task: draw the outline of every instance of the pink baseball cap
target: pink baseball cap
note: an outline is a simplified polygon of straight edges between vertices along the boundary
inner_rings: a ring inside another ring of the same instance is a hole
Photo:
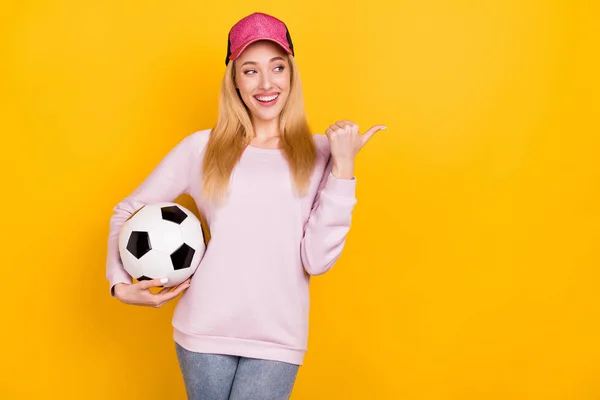
[[[288,29],[284,22],[270,15],[264,13],[256,12],[243,18],[234,25],[229,32],[228,37],[228,46],[225,64],[228,65],[229,61],[237,59],[248,46],[256,41],[267,40],[277,43],[289,54],[294,55],[293,44]]]

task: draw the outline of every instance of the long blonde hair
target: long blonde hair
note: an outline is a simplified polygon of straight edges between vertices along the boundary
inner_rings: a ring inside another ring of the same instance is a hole
[[[240,159],[244,150],[254,137],[254,132],[249,113],[235,86],[235,73],[234,62],[229,62],[222,81],[219,97],[219,112],[217,122],[210,133],[204,156],[202,170],[202,198],[209,202],[220,203],[229,195],[229,180],[234,167]],[[291,72],[291,82],[289,96],[279,116],[282,152],[289,165],[291,175],[297,194],[302,196],[306,195],[310,179],[315,166],[317,151],[305,113],[302,87],[298,69],[293,56],[287,54]]]

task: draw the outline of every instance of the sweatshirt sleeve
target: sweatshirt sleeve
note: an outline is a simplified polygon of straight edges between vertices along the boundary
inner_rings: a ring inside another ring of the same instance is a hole
[[[177,144],[160,162],[141,184],[129,195],[114,206],[109,225],[108,248],[106,262],[106,277],[110,285],[110,295],[114,296],[113,287],[119,283],[132,283],[132,278],[123,267],[118,247],[118,240],[121,228],[124,223],[133,213],[144,205],[160,202],[172,202],[183,193],[189,193],[190,173],[195,147],[192,142],[194,137],[190,134]]]
[[[321,275],[328,271],[340,257],[351,222],[352,213],[357,200],[355,196],[356,178],[348,179],[339,179],[332,175],[332,160],[330,156],[325,169],[308,219],[305,225],[303,237],[301,241],[301,257],[304,268],[311,275]]]

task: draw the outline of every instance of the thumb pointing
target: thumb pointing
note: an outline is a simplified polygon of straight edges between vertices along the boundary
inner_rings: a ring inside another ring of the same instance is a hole
[[[362,135],[363,141],[363,147],[375,134],[375,133],[379,131],[379,130],[383,130],[387,128],[385,125],[375,125],[368,130]]]

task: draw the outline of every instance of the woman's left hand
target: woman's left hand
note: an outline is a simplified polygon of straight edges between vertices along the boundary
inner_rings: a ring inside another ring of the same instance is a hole
[[[352,121],[343,120],[337,122],[329,127],[326,131],[326,135],[329,141],[331,154],[333,161],[333,167],[332,174],[337,177],[348,179],[353,178],[354,160],[360,150],[374,135],[377,131],[387,128],[383,125],[375,125],[361,135],[357,124],[350,122]]]

